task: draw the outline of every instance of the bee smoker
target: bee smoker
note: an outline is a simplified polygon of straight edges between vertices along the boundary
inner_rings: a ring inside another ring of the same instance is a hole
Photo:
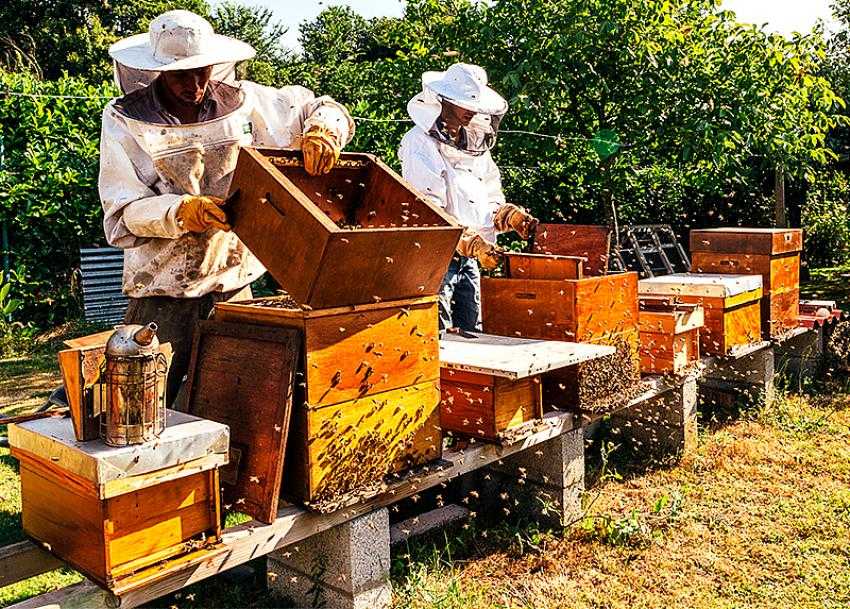
[[[106,345],[104,369],[102,375],[102,408],[100,437],[109,446],[123,446],[143,443],[158,438],[165,428],[165,379],[167,372],[167,360],[159,349],[159,341],[156,335],[157,327],[153,322],[146,326],[134,325],[118,325]]]

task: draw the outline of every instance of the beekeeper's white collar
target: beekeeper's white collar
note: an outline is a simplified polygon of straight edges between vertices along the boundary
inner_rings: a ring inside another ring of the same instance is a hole
[[[237,62],[253,58],[256,53],[251,46],[236,39],[215,33],[210,23],[199,15],[183,10],[174,10],[163,13],[151,22],[148,33],[131,36],[112,45],[109,49],[110,56],[119,64],[135,70],[162,72],[167,71],[188,70],[221,64]]]

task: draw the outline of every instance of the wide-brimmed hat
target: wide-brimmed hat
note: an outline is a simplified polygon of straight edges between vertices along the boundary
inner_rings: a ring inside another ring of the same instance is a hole
[[[174,10],[163,13],[151,22],[149,32],[128,37],[112,45],[109,49],[109,55],[118,63],[133,69],[157,72],[187,70],[227,63],[234,63],[253,58],[256,51],[248,44],[227,36],[216,34],[211,24],[201,16],[185,10]]]
[[[461,63],[453,65],[443,72],[425,72],[422,77],[423,88],[429,89],[441,97],[460,107],[483,114],[502,115],[507,112],[508,104],[506,100],[494,90],[488,86],[488,77],[486,72],[481,66]]]

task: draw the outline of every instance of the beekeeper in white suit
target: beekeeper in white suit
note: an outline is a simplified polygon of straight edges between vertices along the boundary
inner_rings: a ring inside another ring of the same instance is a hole
[[[502,254],[496,243],[497,234],[514,230],[524,239],[528,239],[538,222],[520,207],[505,202],[499,170],[489,152],[495,144],[500,121],[508,110],[508,102],[489,86],[485,69],[475,65],[455,64],[444,72],[426,72],[422,77],[423,91],[410,101],[407,108],[415,126],[404,137],[399,150],[403,177],[426,197],[456,218],[466,229],[443,281],[439,301],[440,329],[457,328],[471,331],[481,328],[480,265],[487,269],[497,268]]]
[[[99,187],[104,213],[104,228],[109,244],[125,249],[123,287],[130,300],[125,323],[158,322],[160,340],[172,342],[174,357],[168,380],[169,401],[173,399],[187,370],[195,321],[207,317],[215,302],[250,296],[250,283],[266,271],[231,231],[223,204],[241,146],[301,147],[306,170],[314,175],[329,172],[355,131],[353,121],[344,107],[327,97],[316,98],[311,91],[295,85],[277,89],[235,79],[235,64],[256,54],[250,45],[215,33],[207,21],[194,13],[175,9],[152,20],[148,33],[129,37],[110,47],[117,82],[125,96],[108,103],[103,114]]]

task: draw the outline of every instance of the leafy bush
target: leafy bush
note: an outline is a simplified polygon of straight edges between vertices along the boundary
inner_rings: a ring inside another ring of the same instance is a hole
[[[815,267],[825,267],[843,264],[850,256],[850,181],[844,173],[839,171],[824,171],[819,174],[818,178],[808,191],[802,210],[801,224],[805,232],[806,259],[809,265]]]
[[[79,306],[73,287],[75,283],[74,270],[79,264],[79,246],[103,243],[102,214],[97,189],[100,119],[103,107],[113,91],[109,85],[94,86],[74,78],[64,77],[55,81],[39,81],[25,74],[11,74],[0,71],[0,88],[18,93],[78,96],[83,98],[59,99],[8,95],[0,96],[0,125],[5,154],[0,174],[0,222],[5,238],[0,254],[13,272],[8,278],[14,293],[24,302],[17,314],[20,318],[40,324],[55,324],[79,313]]]

